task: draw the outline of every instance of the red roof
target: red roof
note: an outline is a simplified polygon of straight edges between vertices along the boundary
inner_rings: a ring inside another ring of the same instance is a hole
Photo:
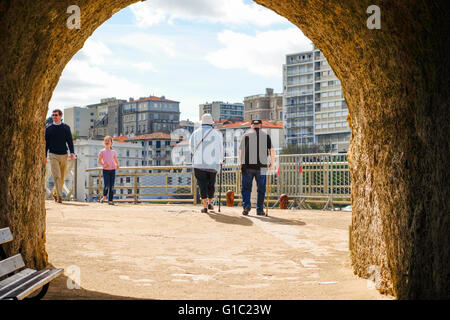
[[[217,129],[236,128],[249,128],[251,125],[251,120],[247,121],[242,121],[230,123],[218,126]],[[282,122],[271,122],[263,120],[262,123],[262,127],[265,128],[271,128],[282,129],[283,127]]]
[[[178,102],[176,101],[171,100],[167,99],[164,99],[164,101],[161,97],[151,96],[149,97],[148,97],[132,101],[130,102],[134,102],[151,101],[157,101],[174,102]]]
[[[168,134],[161,132],[154,132],[156,133],[147,134],[136,136],[132,138],[130,138],[126,139],[130,141],[133,140],[151,140],[156,139],[161,140],[159,139],[171,140],[171,136]]]
[[[113,137],[113,140],[120,143],[126,142],[127,139],[128,141],[128,137],[126,136],[116,136],[118,137]]]

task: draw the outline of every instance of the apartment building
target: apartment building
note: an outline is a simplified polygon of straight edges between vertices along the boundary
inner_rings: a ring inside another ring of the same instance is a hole
[[[145,166],[170,166],[172,162],[171,161],[171,154],[172,148],[174,144],[171,140],[171,136],[169,134],[161,132],[155,132],[155,133],[140,135],[127,139],[128,142],[136,142],[141,145],[142,149],[142,157],[140,165]]]
[[[196,123],[188,119],[186,120],[182,120],[179,122],[179,126],[180,128],[185,130],[191,134],[192,134],[195,129],[199,126],[200,126],[200,123]]]
[[[94,118],[94,122],[93,126],[90,130],[90,135],[88,136],[95,138],[95,137],[99,138],[103,137],[107,135],[114,136],[118,136],[120,133],[120,106],[127,101],[125,100],[113,98],[102,98],[99,103],[87,105],[86,107]]]
[[[342,91],[341,84],[335,75],[321,51],[314,47],[312,51],[290,54],[286,56],[286,63],[283,67],[283,104],[285,139],[287,144],[310,144],[314,143],[330,145],[333,152],[346,152],[349,146],[350,136],[350,129],[346,120],[348,109]]]
[[[215,121],[219,121],[223,120],[230,119],[237,121],[244,121],[244,103],[231,103],[219,101],[215,101],[211,103],[206,102],[205,104],[199,104],[199,120],[206,113],[210,113]]]
[[[142,97],[136,100],[130,97],[128,101],[112,98],[102,99],[100,104],[87,105],[87,108],[94,111],[91,113],[97,114],[96,121],[94,121],[94,126],[90,131],[90,136],[100,138],[107,135],[114,136],[119,136],[123,135],[132,136],[147,134],[155,132],[171,132],[178,127],[180,114],[179,107],[179,102],[167,99],[164,97],[148,96],[150,97]]]
[[[244,98],[244,121],[256,119],[275,121],[282,121],[283,105],[283,95],[281,94],[274,93],[272,88],[266,88],[266,93],[257,95],[249,96]]]
[[[89,130],[94,127],[95,115],[91,110],[81,107],[75,106],[73,107],[67,108],[63,110],[63,122],[70,126],[72,133],[77,135],[80,137],[88,138],[89,134]]]
[[[122,125],[121,133],[125,135],[139,135],[160,132],[169,133],[178,128],[180,119],[179,102],[167,99],[164,96],[160,97],[150,96],[148,97],[144,97],[137,100],[130,98],[130,100],[122,105],[121,121]]]

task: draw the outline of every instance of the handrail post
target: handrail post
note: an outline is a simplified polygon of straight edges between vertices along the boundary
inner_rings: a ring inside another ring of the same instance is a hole
[[[137,194],[137,169],[135,169],[134,172],[134,203],[136,204],[138,203]]]
[[[74,164],[75,168],[74,169],[74,177],[73,181],[74,195],[75,200],[78,200],[77,195],[78,195],[77,192],[77,162],[78,160],[75,156],[74,162],[75,160]]]
[[[98,195],[97,193],[98,199],[98,203],[100,200],[100,199],[103,195],[102,191],[103,187],[101,186],[103,186],[102,177],[102,169],[98,169],[97,171],[98,175],[97,174],[98,178]]]
[[[191,172],[191,180],[193,196],[193,203],[194,205],[197,204],[198,199],[197,198],[197,185],[195,176],[194,171],[193,169]]]

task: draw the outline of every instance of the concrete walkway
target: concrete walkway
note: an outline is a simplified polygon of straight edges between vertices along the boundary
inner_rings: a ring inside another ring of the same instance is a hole
[[[246,217],[242,216],[240,208],[223,207],[221,213],[200,213],[200,207],[188,205],[145,205],[119,204],[115,205],[69,202],[60,204],[47,201],[47,248],[51,265],[65,269],[66,275],[52,282],[46,299],[283,299],[392,299],[379,293],[368,285],[366,280],[356,277],[351,270],[348,246],[348,227],[351,221],[351,213],[345,212],[271,210],[270,217],[257,217],[254,210]],[[74,283],[67,275],[79,280]]]

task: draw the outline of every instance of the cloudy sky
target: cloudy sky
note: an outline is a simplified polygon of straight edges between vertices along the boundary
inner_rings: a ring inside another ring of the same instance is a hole
[[[311,49],[311,41],[295,26],[279,15],[249,0],[152,0],[132,5],[120,11],[96,30],[65,68],[49,104],[49,109],[92,104],[105,97],[114,97],[124,99],[156,95],[180,102],[181,119],[198,120],[198,104],[211,101],[242,102],[245,96],[263,93],[266,87],[274,88],[276,92],[282,92],[282,65],[287,54]]]

